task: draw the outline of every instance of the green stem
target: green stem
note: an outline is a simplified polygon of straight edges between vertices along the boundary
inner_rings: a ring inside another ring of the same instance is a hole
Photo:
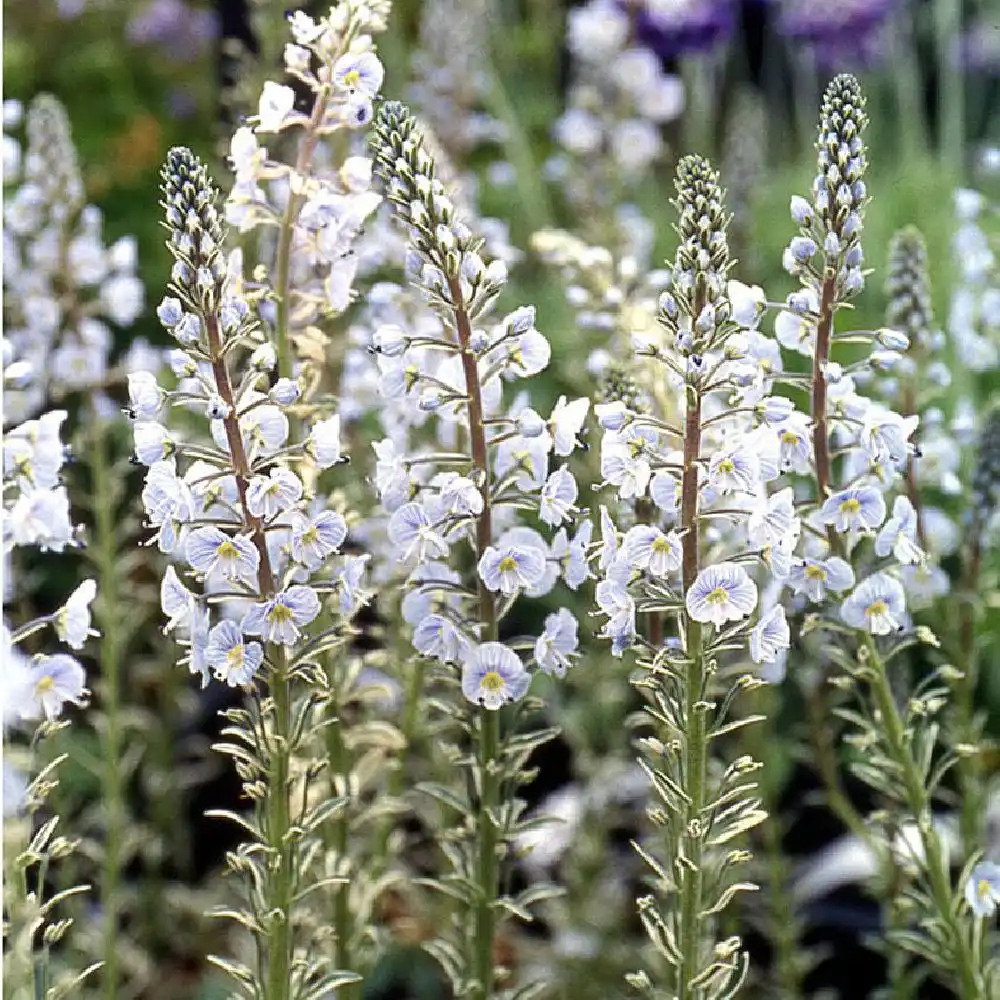
[[[329,795],[333,798],[348,794],[348,772],[350,767],[347,750],[343,737],[342,716],[338,685],[328,669],[328,679],[333,698],[326,708],[326,746],[329,774]],[[353,919],[350,906],[350,881],[334,888],[332,919],[336,941],[336,965],[339,970],[352,970]],[[327,823],[327,845],[336,861],[338,875],[350,879],[351,873],[348,858],[348,828],[349,818],[345,808]],[[348,1000],[356,996],[355,983],[340,987],[342,996]]]
[[[481,707],[477,710],[479,726],[480,803],[477,822],[479,898],[477,902],[474,925],[473,974],[479,985],[481,1000],[491,1000],[494,983],[493,945],[495,933],[494,904],[499,891],[498,840],[493,817],[499,804],[500,792],[497,762],[500,740],[499,714]],[[470,441],[473,463],[480,475],[483,509],[476,523],[477,562],[492,542],[492,518],[490,488],[490,472],[482,398],[477,359],[471,348],[471,321],[463,302],[462,290],[457,278],[449,278],[449,289],[454,310],[467,396]],[[478,582],[479,616],[482,628],[481,641],[497,641],[498,630],[494,597],[480,577]]]
[[[678,943],[681,959],[677,989],[678,1000],[693,1000],[698,994],[693,982],[701,970],[702,849],[707,770],[707,739],[704,701],[706,681],[702,624],[685,615],[683,624],[687,665],[684,693],[685,748],[684,761],[684,789],[688,803],[680,843],[685,861],[678,865],[680,898]],[[688,382],[687,390],[681,495],[682,577],[684,594],[688,593],[697,578],[700,562],[698,503],[698,479],[701,444],[701,396],[699,387]]]
[[[939,156],[941,161],[952,173],[955,178],[960,177],[963,167],[965,122],[964,117],[964,79],[958,48],[962,24],[962,3],[958,0],[936,0],[934,7],[937,58],[939,103],[938,107],[939,143]]]
[[[125,814],[122,774],[120,768],[122,750],[120,713],[121,665],[120,624],[118,620],[118,599],[116,487],[112,480],[106,428],[94,414],[92,462],[95,529],[94,549],[99,576],[98,585],[100,619],[102,638],[100,664],[102,675],[101,699],[104,718],[102,754],[104,758],[102,788],[105,834],[100,891],[103,920],[102,977],[103,993],[107,1000],[116,1000],[119,984],[119,948],[121,851]]]
[[[959,982],[961,1000],[986,1000],[982,979],[974,955],[963,932],[954,901],[949,868],[940,839],[934,827],[930,796],[924,784],[920,768],[913,755],[911,741],[893,696],[887,673],[873,637],[866,633],[864,649],[867,653],[867,668],[865,675],[869,681],[876,706],[881,717],[881,727],[890,756],[899,769],[906,803],[915,820],[924,854],[924,862],[931,898],[944,931],[951,954],[950,971]]]
[[[268,978],[264,1000],[290,1000],[293,941],[291,922],[294,852],[288,837],[290,825],[290,767],[291,695],[287,659],[282,646],[281,662],[273,664],[268,682],[273,703],[273,718],[270,739],[267,810],[268,814],[268,842],[277,859],[268,885],[269,907],[273,916],[267,934],[267,960]]]

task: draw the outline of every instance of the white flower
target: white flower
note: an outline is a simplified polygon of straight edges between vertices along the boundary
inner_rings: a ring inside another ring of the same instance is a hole
[[[328,468],[340,462],[342,458],[340,432],[340,415],[335,415],[314,424],[310,432],[309,445],[312,453],[320,468]]]
[[[833,494],[825,501],[819,513],[822,523],[832,524],[837,532],[874,530],[883,524],[886,514],[886,508],[882,494],[877,488],[870,486],[860,486],[848,488]]]
[[[81,649],[89,636],[99,634],[91,629],[90,605],[96,596],[97,586],[93,578],[82,582],[72,593],[56,617],[56,628],[59,638],[74,649]]]
[[[578,623],[576,617],[565,607],[546,616],[544,630],[535,643],[534,655],[539,668],[546,673],[560,677],[564,676],[578,647]]]
[[[421,618],[414,628],[413,637],[413,645],[421,655],[433,657],[444,662],[455,662],[466,654],[471,646],[470,641],[452,621],[443,615],[434,612]]]
[[[196,606],[194,593],[184,586],[172,565],[168,565],[164,573],[160,588],[161,609],[168,619],[163,631],[167,633],[178,627],[183,627],[188,624],[193,610]]]
[[[129,373],[128,378],[129,410],[129,416],[134,419],[146,421],[152,421],[160,410],[163,400],[163,392],[157,384],[155,376],[151,372],[142,371]]]
[[[706,623],[711,622],[718,628],[730,621],[737,621],[751,614],[757,604],[757,587],[741,565],[733,563],[723,563],[702,569],[686,594],[685,602],[688,613],[696,621]]]
[[[258,107],[259,121],[256,131],[273,132],[279,131],[286,118],[293,109],[295,100],[295,92],[289,87],[268,81],[264,84]]]
[[[1000,865],[984,860],[975,866],[969,876],[964,889],[965,898],[974,915],[981,918],[994,916],[1000,901]]]
[[[806,557],[794,566],[789,575],[788,581],[795,594],[805,593],[811,601],[818,603],[823,600],[827,590],[842,591],[854,586],[855,578],[853,570],[847,562],[839,557],[833,557],[823,560]]]
[[[799,520],[795,515],[793,502],[794,494],[791,486],[779,491],[757,505],[750,514],[747,523],[747,533],[751,543],[762,547],[779,543],[790,535],[797,532]]]
[[[133,425],[133,431],[135,454],[138,461],[142,464],[150,466],[167,458],[174,453],[175,443],[167,429],[161,424],[154,421],[144,420],[138,420]]]
[[[43,551],[62,551],[65,546],[73,542],[73,530],[69,515],[69,500],[65,487],[60,486],[54,489],[30,489],[22,492],[5,516],[4,535],[15,545],[36,545]]]
[[[715,452],[710,459],[708,477],[708,484],[720,494],[726,494],[734,491],[754,494],[761,480],[760,464],[756,453],[742,442],[737,442],[728,448]]]
[[[618,487],[618,494],[621,499],[643,498],[651,477],[651,469],[642,446],[642,439],[636,438],[628,442],[612,432],[607,432],[602,440],[601,455],[601,473],[604,479],[604,483]]]
[[[899,495],[894,500],[892,515],[877,536],[875,543],[876,554],[882,557],[888,556],[891,552],[896,560],[903,565],[914,565],[924,560],[924,553],[916,543],[917,527],[917,514],[907,496]]]
[[[542,489],[540,497],[539,516],[543,522],[554,527],[569,519],[575,509],[574,505],[578,496],[578,488],[574,476],[567,468],[561,467],[551,474]]]
[[[340,548],[347,536],[347,526],[343,516],[333,510],[324,510],[314,517],[308,518],[300,514],[294,517],[291,540],[292,558],[312,570],[318,568],[329,556]]]
[[[553,410],[549,421],[554,443],[553,450],[556,455],[562,457],[569,456],[575,449],[590,406],[589,399],[581,398],[567,402],[566,396],[560,396]]]
[[[899,580],[885,572],[879,572],[865,579],[844,602],[841,608],[841,617],[846,624],[859,629],[866,629],[874,635],[885,635],[902,628],[905,611],[905,593]]]

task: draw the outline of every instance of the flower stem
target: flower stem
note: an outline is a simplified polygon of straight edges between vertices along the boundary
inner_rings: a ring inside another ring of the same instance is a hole
[[[493,945],[495,930],[494,903],[498,893],[497,833],[493,818],[500,799],[499,777],[496,766],[500,739],[499,717],[497,712],[478,708],[479,734],[480,802],[477,820],[479,896],[476,907],[473,975],[479,984],[481,1000],[490,1000],[494,986]],[[477,360],[471,349],[471,322],[463,302],[461,286],[457,278],[449,278],[448,285],[455,316],[466,388],[470,441],[473,463],[481,478],[482,511],[476,523],[477,562],[492,542],[492,517],[490,493],[490,474],[481,390]],[[479,612],[483,641],[496,641],[498,634],[494,596],[480,577],[478,582]]]
[[[120,672],[122,663],[118,611],[116,488],[112,480],[106,427],[94,416],[92,463],[95,529],[94,550],[98,571],[99,608],[102,637],[100,662],[102,677],[101,702],[104,718],[102,754],[104,758],[102,785],[105,842],[103,852],[100,896],[103,913],[102,983],[104,996],[109,1000],[116,1000],[119,986],[119,949],[121,850],[125,820],[125,810],[121,769]]]
[[[687,665],[684,698],[685,744],[684,773],[687,808],[681,843],[684,861],[676,866],[679,873],[681,903],[678,935],[681,960],[677,990],[678,1000],[692,1000],[698,993],[693,983],[700,971],[702,887],[702,824],[705,804],[707,757],[704,698],[706,677],[701,624],[685,614],[684,636]],[[688,382],[687,390],[681,495],[682,561],[682,580],[685,594],[692,588],[699,571],[698,475],[701,445],[701,395],[698,386]]]
[[[864,648],[867,654],[868,668],[865,672],[881,721],[881,727],[889,755],[899,769],[906,802],[915,820],[922,848],[930,895],[945,933],[950,953],[950,969],[960,985],[959,993],[963,1000],[985,1000],[985,992],[974,954],[959,922],[951,885],[949,868],[938,833],[934,828],[930,797],[912,749],[912,744],[893,696],[886,670],[873,637],[866,634]]]

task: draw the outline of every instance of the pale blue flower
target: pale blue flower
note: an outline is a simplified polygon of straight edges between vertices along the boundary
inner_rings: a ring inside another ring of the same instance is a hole
[[[816,603],[821,602],[828,591],[843,591],[853,586],[855,581],[854,571],[848,563],[839,557],[831,557],[825,560],[806,557],[793,567],[787,581],[796,594],[805,593],[810,600]]]
[[[439,489],[439,495],[443,510],[450,514],[463,517],[478,517],[484,508],[482,492],[468,477],[459,475],[453,472],[446,472],[435,476],[431,484]]]
[[[769,546],[778,545],[795,533],[799,523],[794,508],[794,492],[791,487],[787,487],[760,501],[751,512],[747,522],[747,535],[752,545]]]
[[[500,642],[488,642],[477,646],[463,663],[462,674],[462,690],[465,697],[470,701],[492,711],[498,710],[506,703],[518,700],[524,696],[530,685],[530,677],[519,656]]]
[[[603,485],[612,485],[617,487],[619,497],[623,499],[640,499],[644,496],[651,477],[651,468],[644,447],[643,438],[635,437],[630,439],[612,432],[607,432],[602,439],[601,452],[601,472],[603,479]]]
[[[714,453],[709,461],[708,480],[709,486],[723,496],[731,492],[756,493],[761,481],[760,463],[757,454],[743,442],[738,442],[731,446]]]
[[[271,471],[269,476],[254,476],[248,485],[246,497],[247,508],[253,516],[268,520],[289,509],[296,504],[303,494],[302,480],[289,469],[279,466]]]
[[[871,406],[864,416],[860,437],[861,443],[872,462],[876,464],[889,463],[900,468],[914,449],[909,440],[919,421],[919,417],[915,415],[903,417],[882,407]]]
[[[338,550],[347,537],[347,525],[342,515],[333,510],[325,510],[312,517],[307,517],[301,514],[295,517],[292,523],[291,548],[293,559],[311,570],[316,569],[332,554]]]
[[[466,654],[471,645],[470,641],[454,622],[440,614],[432,613],[422,618],[416,625],[413,634],[413,645],[421,655],[433,657],[444,662],[455,662]]]
[[[593,532],[593,523],[589,519],[582,522],[572,540],[569,539],[565,529],[560,528],[553,539],[550,549],[551,556],[561,568],[565,582],[571,589],[575,590],[592,575],[588,564],[588,550]]]
[[[865,579],[844,602],[841,608],[841,616],[844,622],[853,627],[870,631],[874,635],[885,635],[902,628],[905,611],[905,593],[899,580],[885,572],[879,572]]]
[[[784,609],[781,605],[777,605],[760,619],[758,623],[751,631],[749,644],[751,657],[755,663],[775,663],[783,650],[790,648],[790,631],[786,618]]]
[[[260,555],[256,547],[248,537],[241,535],[231,536],[214,526],[204,526],[191,531],[186,543],[185,552],[188,562],[195,571],[207,575],[218,569],[226,578],[241,580],[249,584],[256,583]]]
[[[384,79],[384,67],[374,52],[368,50],[358,53],[348,53],[342,56],[334,63],[332,75],[335,84],[352,95],[359,94],[371,99],[376,98]]]
[[[266,641],[291,646],[298,640],[301,629],[315,619],[320,609],[320,601],[315,591],[308,586],[296,585],[278,594],[272,599],[252,605],[243,618],[240,627],[245,634],[262,636]]]
[[[404,561],[415,557],[417,563],[448,555],[449,547],[445,539],[433,526],[425,508],[419,502],[409,502],[398,508],[392,514],[387,525],[387,532],[390,543],[401,551],[400,560]]]
[[[1000,865],[984,860],[974,867],[965,885],[965,898],[974,915],[978,917],[992,917],[996,912],[1000,897]]]
[[[556,526],[569,519],[575,508],[575,503],[578,497],[578,487],[573,475],[566,467],[560,467],[549,476],[541,492],[539,506],[539,517],[546,524]]]
[[[233,621],[224,620],[210,630],[205,655],[207,663],[218,679],[224,681],[231,687],[241,686],[250,682],[259,669],[263,661],[263,650],[259,642],[245,642],[242,632]]]
[[[416,626],[427,616],[443,608],[459,609],[461,602],[461,575],[443,562],[426,562],[418,566],[409,576],[404,587],[405,591],[401,606],[401,610],[404,621],[411,625]]]
[[[142,420],[134,422],[133,427],[134,450],[136,458],[141,464],[150,466],[171,456],[176,449],[176,444],[165,427],[154,421]]]
[[[155,376],[151,373],[146,371],[128,373],[128,391],[129,399],[128,416],[132,419],[148,421],[154,420],[163,405],[164,393],[157,384]]]
[[[165,634],[178,627],[184,627],[188,625],[196,602],[194,593],[184,586],[178,577],[176,571],[172,565],[167,565],[160,587],[161,608],[168,620],[163,630]]]
[[[891,516],[877,536],[875,543],[876,554],[884,558],[891,553],[898,562],[904,565],[913,565],[922,562],[925,556],[916,541],[917,531],[917,514],[907,496],[900,495],[895,498]]]
[[[809,473],[812,460],[812,439],[809,419],[805,414],[795,411],[775,427],[779,437],[780,451],[780,460],[783,467],[801,474]]]
[[[750,615],[757,604],[757,587],[741,565],[734,563],[723,563],[702,569],[686,594],[685,602],[688,613],[695,621],[713,624],[719,628],[729,621],[737,621]]]
[[[649,488],[651,498],[658,508],[666,514],[676,516],[680,506],[681,480],[670,472],[661,470],[652,477]]]
[[[368,553],[358,556],[347,556],[343,557],[341,566],[336,576],[335,580],[339,594],[339,606],[342,613],[348,615],[356,613],[368,599],[361,586],[366,572],[367,564],[371,557]]]
[[[529,545],[505,545],[500,547],[490,546],[485,551],[478,564],[478,572],[488,590],[495,592],[499,591],[506,595],[516,594],[519,589],[529,589],[541,582],[545,574],[546,566],[545,553],[537,548]]]
[[[873,530],[881,526],[886,516],[886,506],[881,491],[872,486],[855,486],[832,494],[824,503],[820,511],[820,517],[823,523],[832,524],[837,532],[853,532]]]
[[[619,540],[616,527],[606,507],[600,506],[600,519],[601,539],[599,551],[599,568],[603,571],[608,570],[615,560],[619,549]]]
[[[623,551],[628,564],[633,568],[647,572],[656,577],[664,577],[680,569],[683,555],[680,537],[676,531],[664,532],[652,525],[636,525],[626,533],[623,544]]]
[[[565,607],[546,616],[544,630],[536,641],[534,652],[536,662],[542,671],[560,678],[564,676],[578,647],[578,623],[576,617]]]
[[[622,571],[627,572],[627,564],[624,560],[609,568],[609,576],[598,583],[595,589],[595,599],[600,609],[608,618],[601,631],[601,635],[612,639],[612,654],[619,657],[634,641],[636,633],[636,608],[634,600],[627,590]]]
[[[75,658],[67,654],[59,653],[49,656],[41,655],[34,658],[28,666],[22,696],[14,705],[20,718],[27,720],[39,719],[43,715],[51,722],[61,714],[64,705],[68,702],[79,706],[85,703],[86,689],[86,678],[84,669]],[[10,710],[5,706],[5,715]]]

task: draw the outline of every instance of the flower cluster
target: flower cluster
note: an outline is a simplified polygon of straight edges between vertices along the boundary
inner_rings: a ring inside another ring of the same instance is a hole
[[[252,122],[237,129],[230,144],[230,158],[237,177],[226,202],[225,219],[242,232],[258,229],[268,241],[277,233],[276,242],[262,242],[267,291],[259,308],[273,330],[281,377],[293,377],[293,356],[310,361],[313,372],[325,361],[325,323],[348,310],[359,259],[353,248],[362,228],[382,200],[371,188],[371,164],[359,148],[385,74],[371,35],[385,29],[388,4],[350,1],[331,7],[326,17],[315,20],[302,10],[288,16],[293,41],[284,46],[285,72],[311,97],[309,112],[298,111],[294,87],[269,81],[264,84]],[[294,159],[287,163],[261,142],[277,147],[290,137],[296,138]],[[345,153],[333,158],[333,142]]]
[[[565,154],[549,166],[549,172],[564,181],[569,198],[581,206],[599,207],[605,217],[613,210],[614,193],[642,176],[663,156],[665,148],[660,126],[678,118],[684,109],[685,89],[679,78],[663,71],[658,55],[640,42],[632,14],[614,0],[593,0],[570,10],[567,20],[567,45],[572,59],[573,77],[567,94],[566,109],[553,125],[553,136]]]
[[[702,915],[717,912],[745,884],[735,881],[735,857],[719,855],[710,845],[739,836],[764,818],[749,784],[736,788],[758,766],[746,757],[720,776],[710,773],[706,759],[715,731],[733,726],[715,711],[716,698],[727,707],[736,691],[754,683],[742,676],[724,698],[716,672],[718,656],[740,650],[759,664],[775,664],[790,644],[783,606],[775,602],[799,528],[790,489],[772,493],[770,485],[782,474],[780,426],[792,409],[787,400],[769,395],[774,376],[781,371],[778,347],[758,330],[764,293],[729,278],[728,224],[716,173],[704,158],[683,158],[676,175],[679,247],[660,304],[661,338],[634,336],[634,353],[649,362],[667,388],[642,400],[611,399],[595,407],[602,428],[601,469],[605,486],[613,487],[619,501],[617,517],[603,507],[597,557],[602,576],[595,595],[615,656],[635,647],[649,675],[641,682],[659,731],[646,743],[646,767],[663,808],[657,811],[666,843],[666,862],[651,860],[660,851],[651,843],[642,848],[664,897],[675,887],[676,905],[651,898],[640,902],[640,912],[655,946],[671,968],[671,988],[683,995],[697,979],[719,990],[736,988],[747,966],[737,942],[717,950],[712,922]],[[731,807],[711,823],[701,821],[723,800]]]
[[[567,609],[548,615],[542,635],[509,645],[499,641],[501,625],[521,596],[538,598],[551,591],[561,576],[573,589],[587,578],[586,548],[590,538],[589,521],[578,525],[578,483],[565,463],[553,467],[552,458],[567,458],[575,451],[589,401],[560,399],[547,420],[531,408],[524,393],[504,401],[504,384],[537,374],[547,366],[551,352],[547,339],[535,328],[535,309],[523,306],[497,320],[490,316],[507,277],[503,262],[484,263],[481,242],[459,216],[439,179],[419,127],[403,105],[391,102],[379,109],[374,136],[376,172],[384,179],[387,197],[408,234],[407,275],[431,309],[418,329],[385,323],[373,331],[371,342],[385,408],[382,422],[388,436],[375,444],[375,483],[387,520],[388,558],[407,573],[402,610],[415,650],[436,664],[443,682],[459,686],[466,702],[452,707],[459,725],[478,740],[478,758],[472,763],[482,800],[468,803],[471,844],[467,852],[453,853],[457,876],[449,892],[468,904],[477,930],[473,942],[463,929],[457,938],[463,945],[446,967],[457,983],[475,980],[488,997],[494,978],[495,901],[498,895],[497,848],[517,833],[517,809],[498,812],[504,785],[513,785],[519,772],[499,728],[498,710],[525,697],[532,678],[529,668],[562,677],[577,652],[579,624]],[[518,522],[517,511],[532,511],[557,533],[549,543],[537,527]],[[523,752],[534,743],[521,733]],[[474,897],[465,888],[470,882],[479,888]]]
[[[18,182],[4,204],[4,364],[8,367],[16,355],[18,377],[8,380],[4,406],[8,419],[21,420],[37,411],[47,399],[73,391],[88,390],[105,414],[112,408],[98,393],[107,384],[114,325],[128,328],[144,309],[144,288],[137,274],[137,244],[133,237],[123,237],[107,248],[102,239],[102,213],[94,206],[85,204],[84,189],[65,111],[56,99],[44,94],[34,99],[25,115],[17,101],[4,103],[5,183]],[[24,116],[27,139],[24,151],[6,130],[16,128]],[[145,350],[140,343],[133,354]]]
[[[348,533],[345,518],[306,487],[302,470],[310,469],[309,479],[343,461],[338,415],[316,420],[298,443],[292,443],[288,409],[299,398],[298,382],[286,377],[269,382],[277,362],[275,347],[262,336],[254,312],[237,293],[222,250],[226,232],[216,206],[217,194],[204,166],[185,148],[171,150],[163,170],[164,205],[174,263],[170,293],[158,306],[158,318],[178,343],[171,362],[180,382],[172,391],[159,386],[151,372],[133,372],[128,379],[136,458],[148,468],[142,499],[158,547],[174,560],[162,577],[161,602],[169,630],[184,635],[189,669],[207,684],[211,677],[252,691],[264,684],[271,697],[254,712],[237,712],[233,734],[247,746],[233,750],[249,791],[267,820],[259,832],[267,863],[243,856],[236,867],[254,869],[264,894],[251,893],[251,907],[278,908],[283,917],[259,926],[258,944],[272,984],[268,997],[284,996],[290,976],[326,977],[321,954],[291,974],[298,943],[293,908],[297,884],[309,874],[300,861],[305,845],[286,836],[290,824],[300,824],[309,840],[321,820],[293,802],[289,767],[305,736],[292,723],[314,712],[316,698],[300,702],[299,689],[321,655],[343,641],[343,623],[367,600],[362,585],[366,556],[340,554]],[[163,420],[168,405],[187,413],[170,428]]]

